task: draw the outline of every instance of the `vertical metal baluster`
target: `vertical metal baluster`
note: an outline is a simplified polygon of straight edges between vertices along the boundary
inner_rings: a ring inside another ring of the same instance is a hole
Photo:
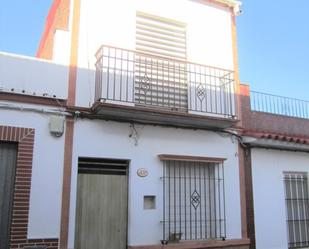
[[[276,99],[276,110],[275,114],[280,114],[280,107],[279,103],[280,103],[278,99],[278,97],[274,98]]]
[[[302,118],[307,118],[305,117],[304,108],[304,101],[302,101],[301,104],[301,108]]]
[[[209,214],[210,220],[209,218],[210,234],[210,238],[212,238],[212,202],[211,197],[212,199],[211,190],[211,176],[210,178],[211,172],[211,164],[208,164],[208,168],[207,166],[208,172],[208,189],[209,205]]]
[[[220,93],[217,93],[218,89],[217,83],[216,80],[215,69],[210,69],[211,79],[214,79],[215,93],[215,104],[216,108],[215,108],[216,110],[212,113],[218,114],[218,108],[219,110],[218,104],[219,106],[218,95]]]
[[[291,231],[290,221],[289,202],[289,188],[288,190],[289,183],[287,179],[287,175],[284,175],[285,194],[285,198],[287,218],[286,223],[287,221],[288,234],[289,238],[288,236],[288,241],[290,247],[292,234]]]
[[[182,177],[181,170],[182,162],[179,162],[179,218],[180,234],[182,234],[182,209],[181,211],[182,206],[181,199],[182,190],[181,185]]]
[[[198,164],[199,172],[199,185],[200,201],[200,206],[199,204],[200,210],[200,222],[199,220],[200,226],[200,239],[202,239],[203,238],[202,233],[202,221],[203,223],[202,218],[202,195],[201,180],[201,163]]]
[[[194,63],[194,70],[193,68],[194,72],[194,80],[195,94],[195,111],[198,111],[197,107],[197,103],[198,97],[197,98],[198,93],[198,89],[197,91],[198,85],[196,79],[196,66]]]
[[[201,71],[201,67],[202,66],[198,65],[199,71],[198,69],[199,79],[199,85],[202,85],[202,80]],[[204,99],[202,99],[200,100],[201,104],[201,108],[200,111],[203,112],[203,104],[202,104]],[[205,95],[207,91],[206,90],[206,85],[202,87],[205,87]],[[207,102],[205,102],[205,108],[207,108]],[[205,98],[206,100],[206,97]]]
[[[114,62],[113,69],[114,75],[113,79],[114,77],[113,88],[113,100],[116,100],[115,93],[116,95],[115,91],[116,93],[116,69],[117,65],[116,67],[117,57],[117,50],[119,50],[115,48],[114,51]]]
[[[305,220],[306,232],[307,238],[306,241],[307,239],[306,246],[308,246],[309,244],[309,228],[308,224],[309,212],[309,201],[308,197],[309,199],[308,190],[308,178],[306,173],[305,177],[304,188],[304,194],[306,201],[304,202],[305,204],[305,208],[304,206],[305,210]]]
[[[205,80],[206,84],[209,84],[210,88],[210,111],[208,112],[213,113],[213,85],[211,79],[210,73],[210,69],[209,68],[205,68]],[[209,83],[207,83],[207,79],[209,79]],[[208,70],[208,74],[207,72]]]
[[[198,227],[197,229],[197,222],[198,224],[197,217],[197,209],[198,207],[194,209],[195,215],[195,223],[194,221],[195,225],[195,239],[197,239],[198,232],[197,231]],[[196,193],[197,191],[197,186],[196,171],[196,164],[195,162],[193,163],[194,167],[194,186]]]
[[[297,217],[298,222],[299,234],[299,241],[297,242],[302,241],[301,224],[300,207],[300,202],[299,191],[298,186],[299,182],[301,183],[298,179],[298,175],[296,175],[296,180],[295,184],[296,188],[296,198],[297,214],[298,214]]]
[[[222,181],[223,187],[222,185],[223,189],[223,209],[224,225],[224,238],[226,238],[226,214],[225,199],[225,184],[224,180],[225,182],[224,169],[224,165],[223,163],[221,164],[222,170],[222,175],[223,183]]]
[[[132,94],[134,94],[135,83],[134,60],[133,58],[133,61],[130,60],[130,53],[128,50],[126,54],[127,54],[126,75],[126,101],[130,100],[129,99],[129,79],[130,67],[130,63],[133,63],[133,70],[132,74],[133,79]],[[136,96],[132,95],[133,99],[133,103],[134,101],[135,97]],[[134,55],[132,56],[134,57]]]
[[[231,74],[229,72],[228,76],[229,88],[228,92],[229,90],[229,94],[230,104],[229,102],[230,108],[230,117],[233,117],[234,116],[233,105],[233,100],[236,93],[234,92],[233,94],[232,88],[233,90],[233,85],[234,83],[232,84]]]
[[[120,57],[120,94],[119,98],[120,96],[119,100],[122,101],[122,73],[123,69],[122,71],[123,57],[123,50],[119,51],[121,52]]]
[[[108,58],[107,73],[107,99],[111,99],[109,97],[109,79],[110,65],[110,48],[108,48]]]
[[[217,239],[217,201],[216,190],[217,192],[216,187],[216,174],[215,165],[213,164],[214,177],[213,181],[214,187],[214,207],[215,223],[215,236]]]
[[[217,165],[216,166],[218,173],[218,198],[219,202],[218,200],[219,212],[219,225],[220,237],[222,237],[221,234],[222,236],[222,231],[221,227],[222,223],[221,225],[222,220],[221,211],[221,185],[220,187],[221,183],[220,172],[220,168],[219,164]]]
[[[204,206],[205,206],[204,210],[205,214],[204,218],[205,222],[205,232],[204,239],[207,239],[208,237],[207,220],[207,199],[206,188],[207,190],[206,183],[206,176],[207,176],[206,174],[207,164],[204,164],[203,171],[205,172],[203,172],[204,188]]]
[[[168,232],[169,230],[168,234],[170,237],[171,231],[171,209],[170,211],[171,207],[171,197],[170,199],[171,191],[171,181],[170,179],[171,175],[171,171],[170,167],[171,169],[170,161],[168,161],[168,195],[169,195],[168,199],[169,203],[168,218]]]
[[[295,225],[294,208],[294,204],[292,200],[291,204],[292,212],[292,219],[293,235],[293,239],[292,243],[295,243],[296,239],[296,232]],[[289,178],[290,190],[291,194],[290,192],[290,197],[291,199],[293,195],[292,190],[293,189],[292,186],[292,178],[291,174],[289,174]]]
[[[187,190],[187,166],[185,161],[184,163],[184,205],[185,213],[184,217],[185,221],[185,241],[187,238],[187,194],[186,196]]]
[[[258,109],[255,109],[255,111],[260,111],[260,100],[259,96],[255,93],[254,94],[257,100],[258,104],[257,103]]]
[[[308,237],[307,221],[306,210],[306,203],[308,200],[308,199],[305,194],[305,193],[304,189],[308,186],[306,186],[307,178],[304,174],[302,177],[301,192],[302,199],[303,213],[303,219],[305,230],[305,238],[306,244],[305,242],[306,246],[309,240]]]
[[[190,200],[189,204],[190,202],[190,240],[192,240],[192,210],[191,197],[192,193],[191,188],[191,167],[187,167],[189,168],[189,191],[190,197],[189,195]]]
[[[166,161],[163,161],[163,240],[167,240],[166,235],[166,231],[165,233],[166,227],[166,203],[165,205],[166,192],[165,187],[166,189],[166,173],[165,175],[166,169]]]
[[[177,213],[176,200],[177,199],[176,196],[177,198],[176,191],[176,178],[177,180],[176,175],[176,161],[173,161],[174,171],[174,233],[176,233],[177,232],[176,227],[176,217]]]
[[[220,77],[220,73],[218,69],[214,70],[216,71],[216,80],[219,84],[220,94],[220,113],[218,114],[224,114],[224,105],[223,103],[224,97],[222,85],[220,79],[221,75]]]
[[[185,67],[185,73],[184,71],[185,81],[184,79],[185,83],[186,81],[187,93],[188,109],[189,110],[187,111],[192,110],[192,90],[191,92],[192,85],[190,73],[190,64],[188,63],[186,63],[184,69]]]

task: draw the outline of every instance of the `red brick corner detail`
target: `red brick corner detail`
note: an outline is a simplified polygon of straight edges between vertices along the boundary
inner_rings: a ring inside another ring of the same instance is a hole
[[[26,246],[37,246],[35,245],[46,246],[50,249],[54,249],[58,248],[59,240],[58,238],[28,239],[27,238],[27,234],[29,217],[30,195],[31,184],[32,168],[33,153],[35,130],[31,128],[24,128],[5,126],[0,126],[0,141],[14,142],[18,143],[18,147],[16,167],[16,171],[13,200],[12,209],[12,216],[10,238],[10,248],[23,248]]]

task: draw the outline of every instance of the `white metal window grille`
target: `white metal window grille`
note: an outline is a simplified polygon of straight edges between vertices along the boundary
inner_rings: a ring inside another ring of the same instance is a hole
[[[285,173],[284,175],[285,195],[287,215],[288,239],[289,244],[289,248],[300,248],[309,247],[309,207],[308,184],[307,173]]]
[[[219,239],[225,240],[226,236],[225,205],[224,174],[224,167],[222,163],[189,162],[187,161],[163,161],[164,165],[163,180],[163,204],[164,208],[163,217],[163,241],[166,242],[170,241],[173,242],[180,240],[196,240]]]
[[[139,12],[136,13],[136,51],[138,52],[135,56],[135,99],[137,103],[159,107],[180,110],[186,110],[188,106],[186,63],[186,24],[165,18]]]

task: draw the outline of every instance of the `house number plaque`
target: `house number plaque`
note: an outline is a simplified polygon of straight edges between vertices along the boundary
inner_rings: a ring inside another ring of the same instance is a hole
[[[137,170],[137,175],[140,177],[147,177],[149,173],[147,169],[143,168],[141,168]]]

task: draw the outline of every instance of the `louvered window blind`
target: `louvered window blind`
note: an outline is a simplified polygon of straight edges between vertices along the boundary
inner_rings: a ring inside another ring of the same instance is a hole
[[[188,106],[187,101],[188,96],[187,93],[186,55],[186,25],[180,22],[139,12],[136,13],[136,43],[135,70],[135,101],[140,104],[180,110],[182,109],[186,110]]]

